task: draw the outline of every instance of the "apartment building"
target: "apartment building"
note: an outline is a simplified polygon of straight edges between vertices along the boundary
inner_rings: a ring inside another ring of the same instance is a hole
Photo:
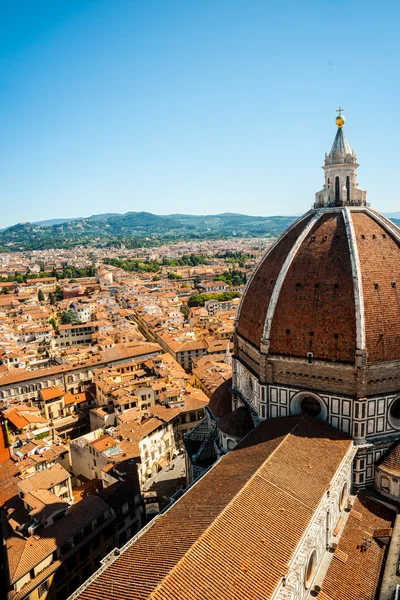
[[[83,498],[74,504],[68,482],[70,475],[57,466],[23,480],[18,487],[18,494],[5,502],[2,512],[2,523],[5,547],[7,590],[9,600],[64,600],[80,586],[100,565],[102,560],[116,548],[124,545],[142,526],[144,512],[138,484],[131,480],[129,484],[115,480],[107,489]]]
[[[87,427],[88,410],[95,402],[88,393],[73,394],[66,392],[58,386],[47,388],[39,391],[40,406],[44,415],[44,418],[48,421],[59,437],[75,437],[84,431]]]
[[[71,308],[75,313],[81,324],[82,323],[86,323],[90,322],[92,310],[91,309],[91,304],[87,303],[81,303],[73,302],[75,303],[71,303]]]
[[[25,369],[17,369],[0,375],[0,399],[10,404],[14,402],[27,402],[35,403],[39,402],[39,391],[50,387],[59,386],[66,392],[77,393],[85,391],[88,385],[92,383],[96,368],[117,365],[132,361],[132,359],[152,358],[162,353],[162,348],[157,344],[143,343],[134,345],[116,344],[112,347],[93,355],[93,357],[77,363],[62,363],[47,367],[29,370]]]
[[[193,359],[208,353],[208,348],[206,343],[202,340],[196,340],[188,338],[178,334],[175,336],[165,332],[157,336],[157,341],[165,350],[171,354],[182,368],[187,372],[192,371]]]
[[[55,337],[53,343],[55,348],[63,348],[78,345],[88,345],[92,343],[94,334],[99,330],[99,323],[95,321],[91,322],[83,322],[80,324],[76,324],[60,325],[58,328],[59,333]]]

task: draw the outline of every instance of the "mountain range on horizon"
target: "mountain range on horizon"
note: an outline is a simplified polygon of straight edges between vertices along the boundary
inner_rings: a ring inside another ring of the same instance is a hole
[[[126,213],[104,213],[92,215],[88,217],[81,217],[59,218],[48,219],[32,222],[33,225],[48,226],[58,225],[72,221],[80,221],[86,219],[98,219],[103,220],[113,216],[123,216],[132,213],[128,212]],[[159,216],[169,218],[178,218],[188,216],[202,216],[200,215],[189,215],[182,213],[175,213],[168,215],[157,215]],[[393,211],[395,212],[382,213],[387,217],[391,219],[396,219],[400,220],[400,211]],[[214,215],[208,215],[208,217],[216,217],[234,215],[239,215],[242,213],[218,213]],[[286,217],[299,217],[303,213],[294,213],[296,214],[284,215],[280,215]],[[10,225],[5,227],[0,228],[0,232],[8,229],[14,225]],[[273,214],[272,216],[260,217],[261,218],[273,218]],[[15,225],[24,223],[23,221]],[[242,216],[248,216],[247,214]]]
[[[104,213],[91,215],[87,217],[57,218],[31,222],[36,225],[49,226],[62,224],[71,221],[81,221],[87,219],[93,219],[104,220],[111,217],[120,216],[124,216],[133,213],[129,211],[126,213]],[[241,215],[241,213],[218,213],[214,215],[191,215],[184,213],[173,213],[168,215],[155,215],[158,216],[173,219],[178,219],[188,217],[199,217],[204,218],[234,216],[240,215],[248,217],[250,215]],[[280,215],[286,217],[299,217],[303,213],[297,213],[292,215]],[[269,216],[260,216],[260,218],[270,218],[274,215]],[[0,229],[2,231],[12,226],[12,225]],[[400,218],[400,211],[398,214],[398,218]],[[149,214],[155,214],[154,212]],[[25,222],[21,222],[20,224]]]
[[[128,212],[124,214],[108,213],[69,219],[51,219],[32,223],[24,222],[0,230],[0,252],[35,250],[58,248],[69,248],[81,245],[92,247],[110,246],[122,244],[129,248],[148,246],[181,240],[222,239],[232,237],[277,237],[300,215],[253,216],[234,213],[225,213],[213,215],[197,215],[183,214],[157,215],[147,212]],[[396,224],[400,224],[400,212],[386,213]]]
[[[190,215],[186,214],[158,215],[146,212],[129,212],[124,214],[110,213],[95,215],[85,218],[65,219],[52,219],[35,223],[19,223],[0,231],[0,251],[12,251],[35,250],[55,248],[68,248],[84,244],[88,246],[110,246],[116,244],[123,244],[127,247],[140,247],[180,240],[214,238],[237,237],[278,236],[298,217],[294,216],[250,216],[233,213],[225,213],[218,215]]]

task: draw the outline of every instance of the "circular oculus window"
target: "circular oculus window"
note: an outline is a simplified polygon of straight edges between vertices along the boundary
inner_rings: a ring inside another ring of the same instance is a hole
[[[305,414],[312,416],[318,416],[321,412],[321,405],[319,401],[314,397],[310,396],[305,396],[301,401],[300,405],[301,411]]]
[[[314,578],[316,570],[317,564],[317,554],[315,549],[311,554],[310,556],[307,564],[305,576],[305,580],[304,584],[306,588],[309,588]]]
[[[400,429],[400,396],[398,396],[392,403],[390,406],[388,415],[388,419],[391,426],[395,429]]]

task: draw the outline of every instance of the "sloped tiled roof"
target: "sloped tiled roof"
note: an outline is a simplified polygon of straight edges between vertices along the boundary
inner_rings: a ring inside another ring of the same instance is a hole
[[[11,583],[17,581],[69,539],[78,531],[82,529],[86,524],[92,521],[107,510],[108,506],[103,500],[96,495],[92,495],[85,498],[70,508],[69,514],[52,525],[42,530],[36,538],[32,536],[24,538],[22,534],[15,532],[6,537],[6,547]]]
[[[48,490],[53,487],[70,478],[69,473],[58,463],[48,469],[38,472],[20,481],[18,485],[21,490],[26,493],[40,489],[44,489]]]
[[[378,467],[380,469],[391,475],[400,476],[400,443],[396,443],[390,450],[386,456],[380,463]]]
[[[28,425],[29,425],[29,423],[27,419],[23,416],[19,414],[19,412],[15,409],[7,414],[7,419],[18,429],[22,429]]]
[[[277,585],[288,570],[289,563],[306,529],[352,443],[344,434],[330,428],[321,422],[307,417],[289,417],[281,419],[263,421],[232,451],[221,460],[130,546],[79,595],[80,600],[132,600],[210,599],[238,600],[266,600],[271,597]]]
[[[395,512],[369,498],[360,495],[356,500],[340,539],[338,547],[334,554],[323,583],[320,597],[324,600],[372,600],[378,597],[381,572],[387,547],[373,538],[374,530],[382,528],[386,529],[390,527],[395,517]],[[366,549],[361,548],[366,537],[369,545]],[[342,560],[344,555],[348,556],[346,560]]]
[[[46,401],[58,398],[64,396],[65,394],[64,390],[60,387],[58,386],[55,386],[47,388],[41,390],[40,393],[44,401]]]

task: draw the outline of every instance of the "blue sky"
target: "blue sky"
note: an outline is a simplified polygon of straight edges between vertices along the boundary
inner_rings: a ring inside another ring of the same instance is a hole
[[[300,213],[308,209],[323,181],[322,165],[325,151],[329,150],[335,134],[335,109],[341,104],[347,119],[345,132],[360,161],[359,180],[373,206],[382,211],[400,210],[400,199],[397,191],[400,75],[399,3],[395,2],[315,0],[311,1],[225,0],[0,0],[0,226],[49,218],[84,216],[105,212],[150,211],[158,214],[238,212],[263,215]]]

